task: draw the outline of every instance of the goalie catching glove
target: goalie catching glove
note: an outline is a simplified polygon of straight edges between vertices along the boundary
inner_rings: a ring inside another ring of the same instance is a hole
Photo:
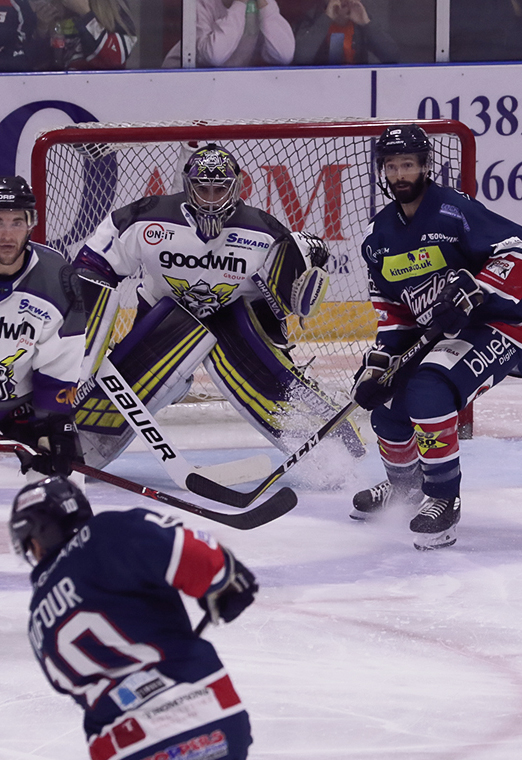
[[[395,376],[390,377],[386,383],[379,382],[383,374],[396,363],[398,356],[392,355],[382,347],[376,346],[368,351],[364,357],[363,364],[355,375],[352,390],[352,398],[363,408],[370,411],[390,400],[394,393],[394,382]]]
[[[313,268],[324,268],[329,258],[330,254],[328,247],[322,239],[314,234],[303,232],[292,232],[291,237],[299,249],[304,260],[308,262],[309,266]]]
[[[198,599],[198,603],[203,610],[208,613],[213,624],[218,624],[220,619],[227,623],[232,621],[242,613],[244,609],[254,602],[254,596],[259,589],[255,577],[251,571],[235,558],[228,549],[221,547],[225,558],[225,571],[224,578],[218,583],[210,587],[206,594]]]
[[[326,294],[329,282],[329,277],[324,268],[329,257],[329,250],[322,239],[312,234],[300,232],[294,232],[291,236],[301,252],[303,259],[309,263],[310,267],[293,282],[291,294],[291,306],[293,313],[302,318],[312,317],[316,314]]]
[[[318,267],[314,267],[301,275],[292,285],[291,300],[291,306],[293,313],[302,318],[307,318],[315,316],[326,294],[329,282],[329,277],[324,270]]]
[[[292,313],[301,318],[311,317],[316,313],[326,293],[329,277],[324,268],[329,257],[329,251],[322,239],[312,234],[300,232],[293,232],[284,234],[273,243],[261,268],[252,275],[252,280],[260,290],[276,317],[280,321]]]
[[[454,337],[469,324],[471,313],[475,307],[481,304],[484,299],[484,294],[476,280],[467,270],[461,269],[453,276],[441,292],[433,307],[432,314],[432,324],[448,337]]]

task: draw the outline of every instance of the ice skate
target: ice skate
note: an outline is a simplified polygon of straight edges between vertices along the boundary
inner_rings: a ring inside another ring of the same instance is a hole
[[[351,519],[364,521],[374,518],[390,505],[404,503],[412,506],[416,509],[423,499],[423,493],[419,488],[415,487],[406,488],[391,484],[389,480],[386,480],[368,489],[363,490],[355,494],[353,498],[353,508],[350,514]]]
[[[453,545],[457,541],[456,526],[460,519],[460,509],[461,501],[458,496],[451,499],[434,498],[426,496],[417,514],[410,522],[410,529],[414,534],[414,548],[421,550],[430,550]]]
[[[364,521],[372,518],[383,510],[389,502],[392,494],[393,488],[390,481],[386,480],[370,488],[360,491],[353,496],[353,508],[350,514],[350,518]]]

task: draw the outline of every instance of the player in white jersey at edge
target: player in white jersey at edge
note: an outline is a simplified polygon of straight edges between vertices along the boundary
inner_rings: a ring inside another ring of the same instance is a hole
[[[168,758],[245,760],[252,740],[248,715],[213,645],[193,630],[182,596],[195,597],[212,623],[232,621],[253,603],[258,587],[253,573],[204,531],[186,529],[176,517],[141,508],[120,511],[107,510],[93,516],[89,501],[73,483],[58,475],[24,487],[16,496],[8,525],[14,549],[34,566],[31,575],[33,592],[30,604],[29,639],[38,662],[54,690],[73,698],[82,710],[90,760],[164,760]]]
[[[34,473],[70,475],[72,461],[81,457],[72,411],[72,407],[85,347],[85,317],[80,284],[77,274],[58,252],[30,241],[31,232],[36,223],[35,197],[25,179],[18,177],[0,177],[0,434],[36,447],[41,439],[46,439],[48,452],[34,457],[23,455],[22,470],[32,477]]]
[[[82,374],[86,384],[80,390],[76,417],[87,463],[101,467],[121,452],[134,435],[121,418],[107,413],[107,398],[89,378],[106,347],[116,299],[106,299],[107,288],[115,288],[124,278],[143,272],[138,288],[138,309],[133,328],[111,354],[111,360],[152,414],[167,404],[182,400],[189,390],[194,370],[202,361],[217,388],[245,418],[281,449],[292,451],[295,439],[305,438],[339,407],[292,363],[287,343],[285,318],[292,313],[304,319],[315,314],[326,292],[328,251],[321,238],[303,233],[292,233],[269,213],[245,204],[240,196],[243,174],[233,154],[213,143],[193,151],[182,171],[183,191],[172,195],[145,197],[108,215],[73,262],[84,283],[87,309],[94,338],[88,337],[86,363]],[[346,421],[337,432],[355,457],[365,451],[351,423]]]

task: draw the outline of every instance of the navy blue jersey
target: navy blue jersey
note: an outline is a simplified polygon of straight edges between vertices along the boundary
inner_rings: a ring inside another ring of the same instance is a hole
[[[378,342],[400,351],[415,340],[418,331],[430,325],[433,304],[453,273],[464,268],[482,280],[481,273],[499,264],[497,260],[522,247],[522,227],[489,210],[480,202],[450,188],[443,188],[430,181],[423,199],[412,219],[406,219],[398,202],[389,203],[370,223],[362,243],[362,254],[368,266],[371,298],[378,315]],[[471,320],[495,325],[501,332],[506,332],[498,322],[522,323],[522,310],[517,292],[522,281],[519,267],[515,267],[510,273],[510,283],[498,279],[493,287],[490,275],[481,282],[487,292],[484,304],[474,310]]]
[[[114,723],[127,709],[135,708],[173,684],[199,682],[224,668],[210,642],[194,635],[179,591],[200,598],[224,573],[224,555],[219,545],[207,533],[185,529],[176,519],[143,509],[134,509],[127,512],[106,511],[95,516],[59,552],[48,556],[34,569],[31,577],[34,587],[29,628],[30,641],[47,678],[58,691],[71,695],[85,710],[85,733],[99,735],[104,727]]]

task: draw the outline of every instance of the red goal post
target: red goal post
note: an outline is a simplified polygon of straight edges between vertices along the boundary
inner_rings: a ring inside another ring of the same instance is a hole
[[[326,390],[344,400],[361,355],[375,335],[375,317],[368,300],[365,267],[359,252],[359,241],[370,217],[388,201],[379,189],[373,166],[374,142],[387,126],[413,123],[409,120],[344,119],[339,120],[232,123],[82,124],[48,130],[37,137],[32,155],[32,184],[37,200],[39,222],[32,239],[55,247],[71,260],[107,213],[145,195],[169,193],[180,190],[180,171],[188,154],[187,144],[218,143],[235,154],[244,172],[243,199],[270,212],[291,229],[312,232],[326,239],[331,251],[329,292],[318,315],[303,325],[293,318],[289,320],[290,342],[296,346],[292,354],[297,364],[306,364],[315,356],[310,372]],[[475,139],[470,129],[460,122],[442,119],[414,121],[428,131],[434,146],[433,176],[438,182],[475,195]],[[121,303],[123,319],[118,329],[122,335],[133,322],[133,288],[122,288]],[[212,386],[203,372],[196,377],[192,395],[204,399],[213,398]]]

